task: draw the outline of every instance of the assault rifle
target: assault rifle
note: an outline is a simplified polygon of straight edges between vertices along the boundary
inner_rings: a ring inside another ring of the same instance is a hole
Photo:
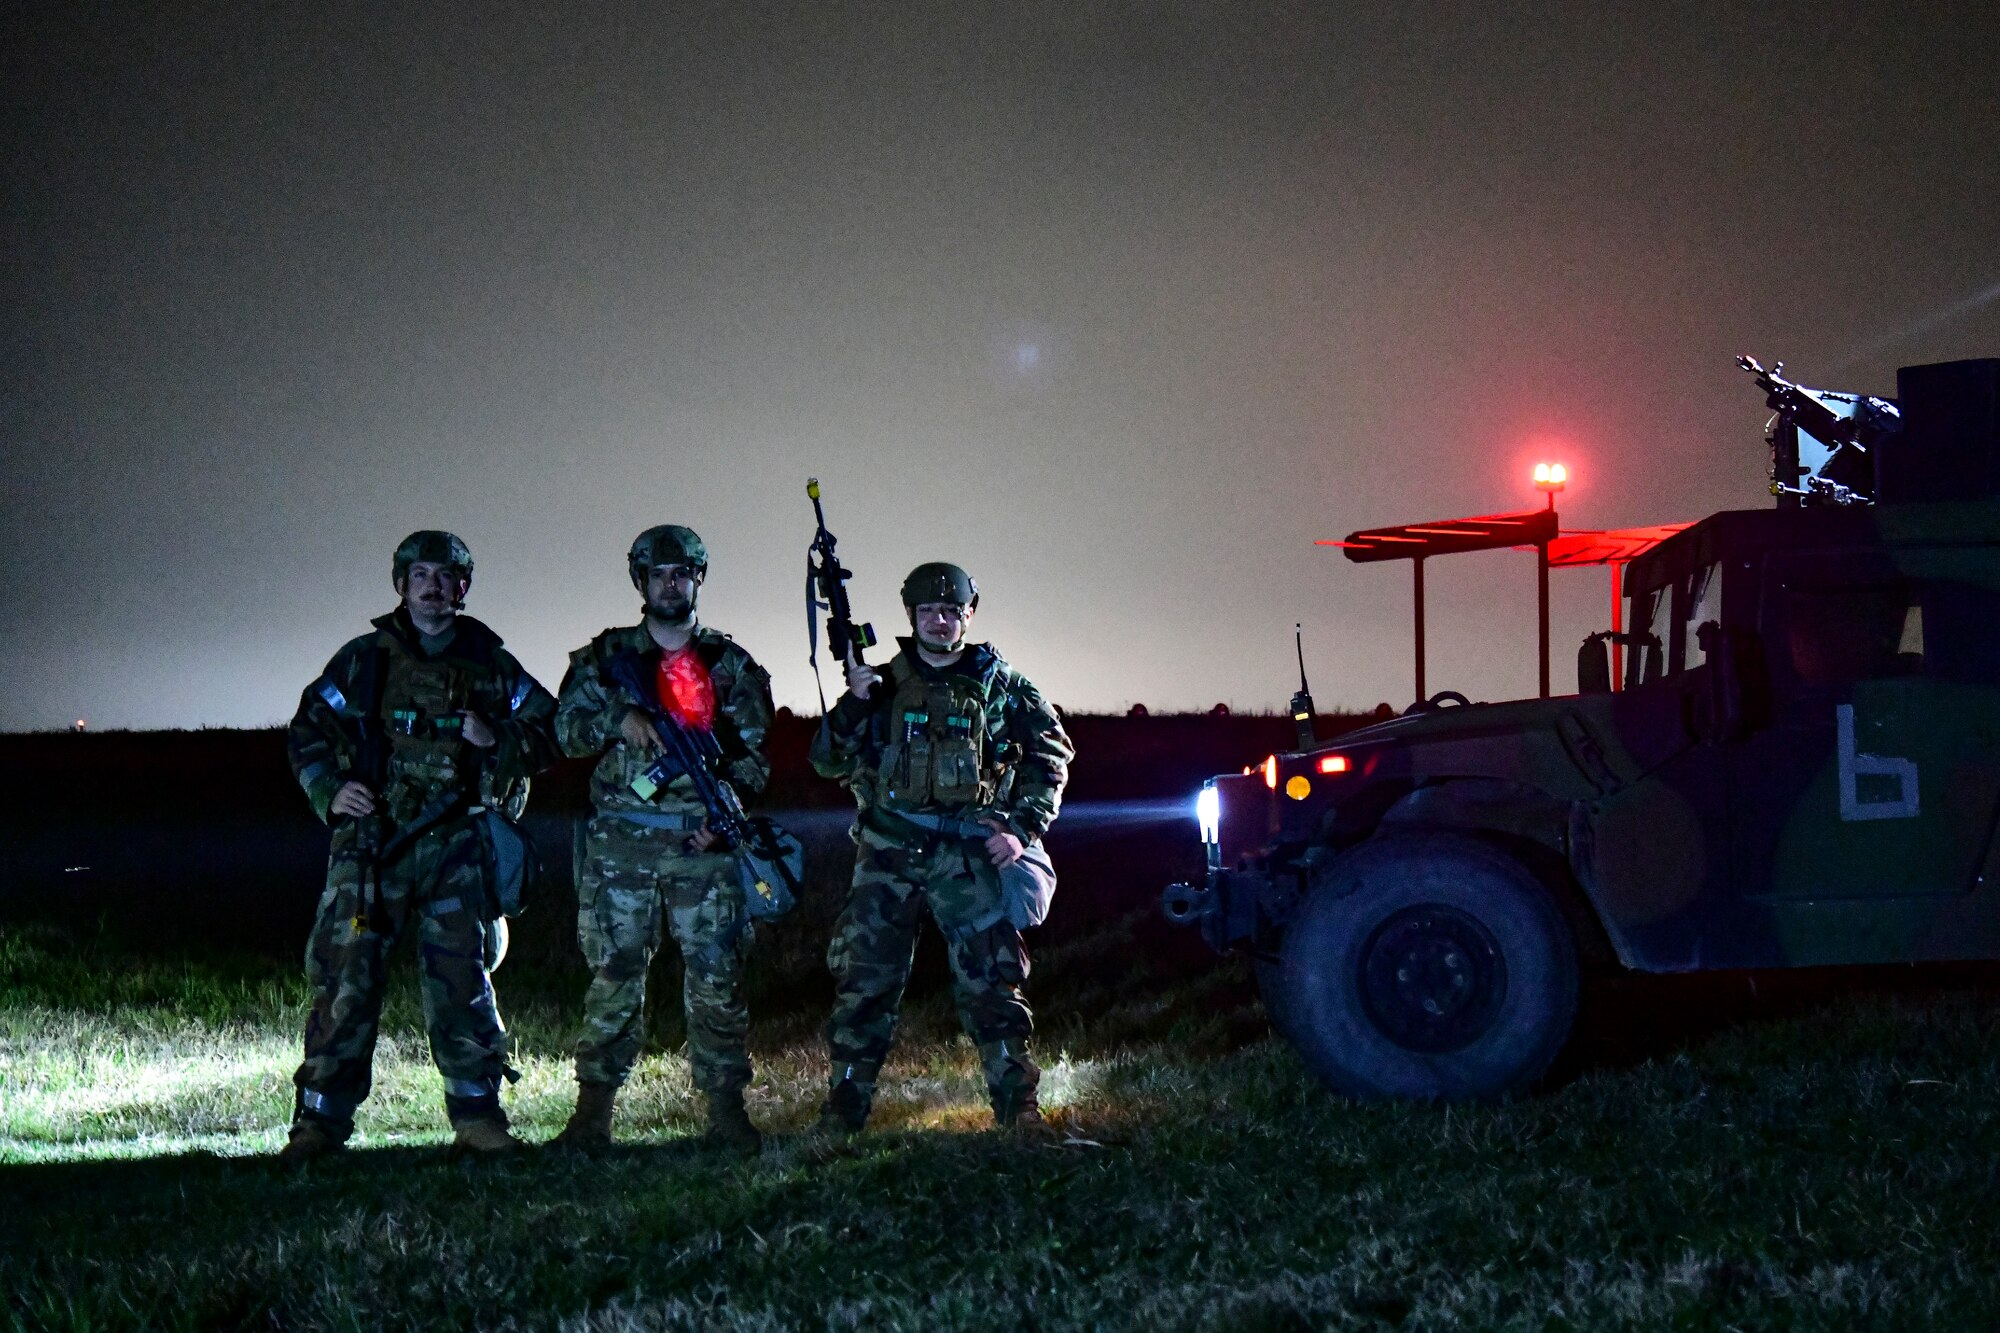
[[[844,664],[850,654],[860,663],[862,651],[878,643],[871,624],[854,622],[845,584],[852,572],[841,566],[836,553],[836,538],[826,527],[817,478],[808,478],[807,492],[815,510],[816,534],[809,548],[806,589],[810,661],[819,687],[818,647],[818,612],[827,611],[827,643],[834,658]],[[826,711],[824,692],[820,686],[822,716]]]
[[[654,691],[648,688],[638,655],[622,653],[608,660],[607,673],[646,717],[664,749],[671,768],[687,775],[707,815],[707,826],[735,856],[745,893],[748,917],[778,917],[791,909],[801,888],[803,844],[765,816],[749,816],[733,788],[721,775],[723,753],[712,731],[688,727],[663,706]]]

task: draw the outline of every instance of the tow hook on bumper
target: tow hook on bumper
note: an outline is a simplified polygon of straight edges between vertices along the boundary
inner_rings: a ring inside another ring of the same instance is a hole
[[[1209,915],[1213,909],[1215,896],[1211,888],[1205,884],[1198,886],[1182,882],[1168,885],[1162,894],[1161,907],[1164,915],[1170,923],[1183,926],[1197,924]]]

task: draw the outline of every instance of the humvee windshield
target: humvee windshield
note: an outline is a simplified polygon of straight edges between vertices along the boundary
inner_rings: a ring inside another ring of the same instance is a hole
[[[1699,666],[1705,661],[1697,631],[1702,624],[1712,621],[1719,623],[1721,619],[1722,583],[1720,562],[1713,562],[1694,572],[1690,578],[1686,612],[1682,618],[1681,636],[1683,668],[1690,669]]]
[[[1702,664],[1704,660],[1696,631],[1702,623],[1721,619],[1722,575],[1720,562],[1711,562],[1690,574],[1648,590],[1635,590],[1630,597],[1634,628],[1651,638],[1652,642],[1631,652],[1628,661],[1626,687],[1657,681]]]

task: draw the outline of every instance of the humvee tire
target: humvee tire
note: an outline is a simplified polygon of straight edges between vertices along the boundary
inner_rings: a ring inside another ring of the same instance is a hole
[[[1259,956],[1254,960],[1253,969],[1255,981],[1261,1000],[1274,1031],[1290,1041],[1291,1035],[1284,967],[1281,958],[1273,956]]]
[[[1357,1099],[1491,1100],[1524,1090],[1545,1072],[1572,1029],[1578,998],[1578,962],[1573,934],[1541,882],[1504,851],[1469,835],[1443,832],[1381,835],[1343,855],[1313,880],[1286,931],[1274,986],[1283,992],[1277,1024],[1317,1075],[1335,1091]]]

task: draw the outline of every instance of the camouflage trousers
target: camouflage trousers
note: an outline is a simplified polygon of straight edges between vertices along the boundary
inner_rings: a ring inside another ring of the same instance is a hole
[[[835,1084],[846,1078],[870,1088],[889,1052],[923,917],[931,914],[945,938],[960,1023],[978,1049],[990,1095],[997,1100],[1033,1095],[1040,1072],[1027,1050],[1034,1020],[1022,990],[1031,965],[1019,931],[1004,919],[977,931],[963,928],[997,901],[998,881],[980,843],[937,835],[890,838],[864,822],[856,827],[857,862],[849,897],[836,923],[826,958],[835,983],[835,1000],[827,1031]]]
[[[304,958],[313,999],[304,1039],[304,1059],[295,1075],[298,1116],[317,1120],[343,1138],[351,1128],[353,1115],[372,1087],[372,1062],[387,983],[386,962],[394,945],[415,918],[420,960],[420,990],[432,1057],[445,1081],[447,1111],[454,1123],[478,1119],[506,1120],[497,1095],[507,1068],[508,1041],[487,969],[482,914],[488,901],[488,866],[485,839],[477,820],[461,818],[420,834],[379,872],[377,921],[387,933],[356,928],[356,917],[363,914],[364,867],[355,826],[347,821],[334,830],[327,880]]]
[[[705,1092],[741,1089],[752,1077],[747,1048],[749,1017],[741,974],[752,938],[735,860],[729,855],[696,854],[685,851],[686,831],[645,826],[608,814],[597,814],[589,823],[579,886],[579,939],[592,978],[585,998],[583,1032],[575,1048],[577,1080],[621,1086],[640,1055],[647,970],[668,929],[681,950],[688,1055],[695,1087]]]

